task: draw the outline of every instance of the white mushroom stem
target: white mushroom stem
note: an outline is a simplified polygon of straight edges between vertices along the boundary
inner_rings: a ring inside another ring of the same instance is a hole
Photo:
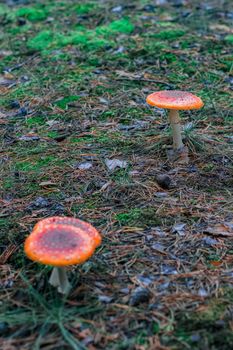
[[[71,288],[71,286],[68,280],[67,274],[65,268],[59,267],[54,267],[51,274],[49,281],[49,282],[52,286],[57,287],[58,292],[62,294],[68,294]]]
[[[178,150],[184,147],[184,145],[182,141],[181,130],[180,122],[179,111],[177,110],[169,110],[168,117],[169,115],[169,121],[171,126],[173,139],[173,148],[174,150]]]

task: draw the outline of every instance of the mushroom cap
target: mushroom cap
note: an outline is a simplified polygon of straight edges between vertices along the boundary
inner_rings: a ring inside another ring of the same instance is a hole
[[[202,100],[198,97],[192,93],[178,90],[165,90],[163,91],[159,91],[151,94],[147,97],[146,102],[151,105],[154,106],[161,108],[179,110],[184,110],[197,109],[201,108],[204,104]]]
[[[42,220],[37,223],[31,233],[25,241],[24,250],[27,256],[32,260],[45,264],[56,266],[63,266],[83,263],[92,256],[95,250],[101,243],[101,237],[97,230],[90,224],[76,218],[64,217],[51,217]]]

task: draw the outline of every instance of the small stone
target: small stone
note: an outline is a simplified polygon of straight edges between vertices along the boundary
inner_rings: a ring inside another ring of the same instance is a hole
[[[171,179],[168,175],[162,174],[161,175],[157,175],[155,178],[159,186],[165,189],[169,189],[171,184]]]
[[[91,162],[83,162],[85,163],[81,163],[78,167],[78,169],[83,170],[87,170],[91,168],[93,166]]]
[[[130,298],[129,303],[131,306],[135,306],[139,305],[139,304],[144,302],[148,302],[148,301],[150,297],[150,293],[148,289],[143,287],[137,287],[132,293],[131,297]]]

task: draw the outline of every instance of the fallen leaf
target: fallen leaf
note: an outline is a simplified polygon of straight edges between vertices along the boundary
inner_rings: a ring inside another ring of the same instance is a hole
[[[91,162],[85,162],[83,163],[82,163],[78,165],[78,169],[83,170],[87,170],[91,168],[93,166]]]
[[[115,170],[117,167],[122,168],[126,168],[128,164],[126,161],[124,161],[117,159],[106,159],[105,162],[106,165],[109,170]]]
[[[210,264],[216,267],[220,266],[221,264],[222,266],[222,262],[220,261],[210,261]]]
[[[213,226],[209,226],[205,231],[206,233],[214,235],[217,235],[229,237],[233,237],[233,220],[229,222],[219,223]]]
[[[177,233],[181,236],[184,236],[185,234],[185,228],[186,224],[184,223],[177,223],[179,224],[175,224],[172,228],[172,233]]]

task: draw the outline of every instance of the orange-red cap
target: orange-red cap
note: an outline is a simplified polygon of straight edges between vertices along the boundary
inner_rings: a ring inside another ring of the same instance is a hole
[[[165,91],[161,91],[153,93],[148,96],[146,100],[148,104],[161,108],[169,109],[182,110],[198,109],[202,107],[204,104],[200,98],[189,92],[182,91],[178,90],[163,90]]]
[[[63,266],[83,263],[93,255],[96,247],[100,245],[101,241],[101,237],[97,230],[90,224],[75,218],[65,217],[51,217],[40,221],[36,224],[31,234],[27,238],[25,242],[24,249],[27,256],[32,260],[45,264],[56,266]]]

